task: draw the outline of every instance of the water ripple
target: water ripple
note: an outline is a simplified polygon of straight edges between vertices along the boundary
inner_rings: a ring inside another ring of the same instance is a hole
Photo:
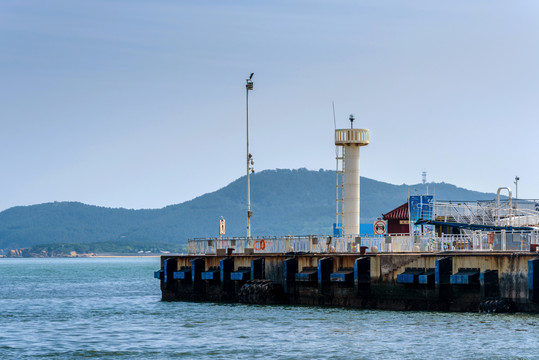
[[[111,359],[336,359],[415,359],[419,358],[442,359],[449,357],[459,359],[529,359],[538,358],[536,349],[538,316],[527,314],[501,315],[382,311],[329,308],[201,303],[161,302],[158,282],[151,275],[159,266],[158,259],[30,259],[22,261],[0,258],[0,289],[10,289],[0,292],[0,358],[13,359],[21,358],[74,359],[96,358]]]

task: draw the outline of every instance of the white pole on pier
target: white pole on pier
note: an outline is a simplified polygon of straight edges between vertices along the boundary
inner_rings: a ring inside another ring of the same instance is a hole
[[[251,230],[250,219],[252,215],[251,207],[250,202],[250,175],[251,171],[254,172],[254,169],[250,166],[255,164],[250,153],[249,148],[249,113],[248,100],[249,90],[253,90],[253,83],[252,78],[255,73],[251,73],[249,79],[246,79],[246,152],[247,156],[246,159],[247,181],[247,238],[249,239],[251,236]]]

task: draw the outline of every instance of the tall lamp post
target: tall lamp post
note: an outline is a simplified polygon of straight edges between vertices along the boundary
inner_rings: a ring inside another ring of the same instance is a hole
[[[250,175],[251,171],[254,172],[254,169],[250,166],[255,164],[249,151],[249,123],[248,100],[249,90],[253,90],[253,83],[252,78],[255,73],[251,73],[249,79],[246,79],[246,140],[246,150],[247,158],[246,156],[247,184],[247,239],[251,238],[251,232],[250,219],[252,215],[250,204]]]
[[[514,180],[515,186],[515,209],[518,202],[518,181],[521,179],[517,176],[515,176],[515,182]]]

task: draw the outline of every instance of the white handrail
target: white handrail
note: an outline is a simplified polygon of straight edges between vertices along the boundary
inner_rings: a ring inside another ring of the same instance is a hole
[[[528,250],[531,244],[539,244],[539,230],[529,231],[478,231],[468,234],[442,234],[442,236],[428,235],[393,234],[384,236],[372,235],[334,237],[325,235],[298,236],[243,238],[211,238],[189,239],[189,254],[216,254],[218,249],[234,249],[234,253],[245,253],[247,248],[254,253],[290,253],[294,252],[319,253],[358,253],[362,251],[362,247],[369,252],[422,252],[445,251],[485,251],[489,250],[508,251],[519,251]]]

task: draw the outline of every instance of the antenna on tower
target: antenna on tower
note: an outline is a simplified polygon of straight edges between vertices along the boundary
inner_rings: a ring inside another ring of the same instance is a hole
[[[351,129],[353,129],[353,122],[355,119],[353,114],[350,114],[349,118],[351,125]]]
[[[424,171],[422,173],[422,184],[425,185],[427,181],[427,173],[428,172]]]

